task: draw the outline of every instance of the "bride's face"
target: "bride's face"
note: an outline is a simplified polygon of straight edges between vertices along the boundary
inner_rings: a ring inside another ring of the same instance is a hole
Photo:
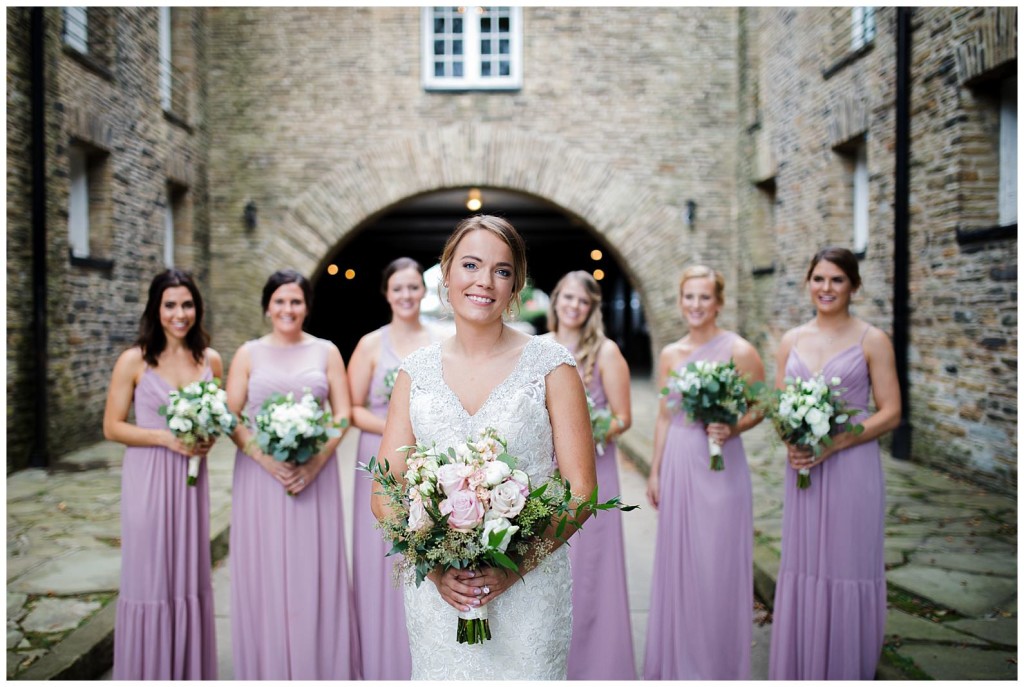
[[[448,277],[448,297],[457,317],[474,322],[485,323],[500,319],[503,312],[510,304],[515,280],[512,251],[507,244],[488,230],[475,230],[465,235],[456,246]]]

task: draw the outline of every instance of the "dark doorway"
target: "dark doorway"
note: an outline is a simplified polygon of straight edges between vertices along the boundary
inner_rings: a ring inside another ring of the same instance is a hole
[[[460,219],[475,213],[465,207],[469,189],[458,189],[422,195],[401,203],[367,224],[350,240],[339,246],[313,277],[315,306],[307,328],[312,334],[335,341],[347,362],[360,337],[390,321],[390,311],[381,293],[381,270],[397,256],[413,257],[428,269],[437,263],[445,240]],[[549,294],[562,275],[571,270],[603,271],[603,312],[607,335],[619,344],[634,374],[649,374],[651,367],[650,341],[640,299],[609,247],[583,222],[540,199],[518,193],[482,188],[480,194],[483,204],[479,212],[504,216],[522,233],[527,245],[527,258],[533,286]],[[543,317],[532,320],[539,334],[547,330]],[[600,259],[595,260],[592,251],[601,251]],[[332,265],[338,269],[334,275],[327,271]]]

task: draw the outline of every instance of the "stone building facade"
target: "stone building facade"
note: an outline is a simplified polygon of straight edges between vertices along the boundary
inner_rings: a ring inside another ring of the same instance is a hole
[[[723,270],[729,283],[724,321],[756,342],[770,367],[780,333],[810,316],[802,275],[812,248],[827,242],[851,245],[856,222],[864,251],[865,288],[857,300],[857,314],[892,330],[896,9],[878,8],[856,48],[850,42],[852,8],[522,8],[522,85],[513,91],[425,90],[421,76],[421,8],[214,8],[189,11],[185,68],[194,89],[186,126],[153,99],[160,68],[144,49],[158,32],[158,9],[108,10],[118,21],[115,79],[89,71],[60,44],[60,10],[48,10],[49,227],[51,451],[55,454],[98,437],[106,379],[116,355],[132,339],[147,278],[160,267],[164,188],[188,189],[188,258],[198,271],[209,302],[214,345],[228,357],[239,343],[263,331],[256,302],[264,275],[286,264],[317,275],[330,254],[394,205],[419,194],[467,186],[495,187],[527,194],[556,206],[604,239],[641,293],[654,351],[683,333],[676,305],[676,279],[683,266],[700,260]],[[1016,365],[1016,231],[996,228],[990,168],[998,163],[998,106],[993,120],[991,80],[1016,74],[1016,9],[927,8],[913,13],[910,372],[914,456],[1007,489],[1016,484],[1016,386],[1004,378]],[[116,162],[109,270],[68,263],[65,156],[61,148],[76,138],[70,107],[107,124],[112,137],[107,158]],[[31,354],[31,303],[26,303],[28,207],[10,199],[28,183],[8,176],[8,425],[8,469],[24,463],[23,427],[31,425],[31,399],[25,388]],[[23,96],[27,9],[8,10],[8,165],[20,171],[29,116]],[[862,217],[854,194],[867,193],[869,213]],[[243,220],[248,205],[259,209],[252,227]]]

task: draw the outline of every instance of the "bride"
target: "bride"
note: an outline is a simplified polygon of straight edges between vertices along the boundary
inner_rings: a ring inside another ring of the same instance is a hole
[[[495,427],[534,484],[542,483],[557,468],[578,496],[587,497],[596,486],[592,437],[584,390],[569,351],[552,340],[527,336],[504,324],[503,313],[511,310],[527,278],[523,237],[503,218],[481,215],[462,220],[445,244],[440,265],[457,329],[453,337],[421,349],[406,358],[395,383],[379,457],[390,462],[391,472],[400,480],[405,471],[405,456],[397,448],[417,443],[442,447],[455,446],[485,427]],[[491,567],[473,571],[435,569],[418,588],[408,582],[404,589],[413,679],[525,679],[564,680],[571,629],[571,582],[567,552],[549,531],[551,553],[537,562],[518,561],[522,578]],[[493,639],[477,645],[459,644],[456,639],[457,611],[464,611],[486,605]],[[376,494],[371,505],[378,520],[388,515],[388,503]]]

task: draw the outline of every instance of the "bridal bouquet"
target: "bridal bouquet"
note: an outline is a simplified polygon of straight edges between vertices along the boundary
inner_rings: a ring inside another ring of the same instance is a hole
[[[613,416],[609,408],[597,409],[588,391],[586,397],[594,441],[596,449],[598,455],[603,455],[605,446],[607,442],[607,436],[611,428]]]
[[[388,370],[383,377],[384,395],[387,401],[390,401],[399,370],[398,366]]]
[[[828,384],[822,376],[818,375],[807,380],[786,378],[786,388],[772,392],[769,399],[767,413],[779,435],[785,443],[809,448],[816,456],[820,456],[825,447],[832,445],[831,434],[837,431],[848,431],[859,435],[863,430],[863,425],[850,423],[850,413],[841,398],[840,377],[833,377]],[[800,469],[797,478],[797,486],[802,489],[810,487],[810,469]]]
[[[633,510],[635,506],[623,506],[617,497],[603,503],[597,503],[597,490],[584,502],[572,495],[568,482],[555,475],[543,485],[533,485],[526,473],[517,468],[517,459],[506,452],[506,442],[490,427],[457,446],[442,450],[420,444],[399,449],[406,453],[406,471],[401,482],[391,473],[389,463],[380,464],[374,457],[360,468],[368,472],[390,502],[391,516],[380,523],[385,537],[394,544],[387,555],[402,554],[404,560],[395,567],[414,570],[417,587],[433,568],[475,569],[488,566],[519,572],[517,560],[539,560],[550,551],[550,541],[541,536],[550,527],[555,527],[554,536],[561,539],[570,521],[579,527],[578,517],[589,510]],[[475,644],[491,639],[486,605],[459,613],[456,637],[459,643]]]
[[[681,374],[671,369],[666,385],[659,394],[667,397],[669,407],[678,407],[694,420],[708,424],[717,422],[732,425],[745,414],[763,385],[759,382],[752,385],[747,383],[736,368],[733,359],[726,362],[698,361],[690,362]],[[719,471],[724,470],[722,447],[709,437],[710,470]]]
[[[219,387],[219,378],[211,381],[196,381],[169,393],[168,403],[159,407],[158,414],[166,417],[169,429],[190,449],[200,442],[221,434],[231,434],[237,423],[237,419],[227,408],[225,391]],[[191,456],[188,461],[187,480],[188,486],[196,486],[201,456]]]
[[[276,393],[264,401],[254,419],[255,433],[254,440],[259,449],[279,461],[288,461],[300,466],[317,454],[329,439],[340,435],[340,430],[348,425],[347,417],[335,423],[331,415],[307,387],[302,396],[297,402],[292,391],[286,394]]]

